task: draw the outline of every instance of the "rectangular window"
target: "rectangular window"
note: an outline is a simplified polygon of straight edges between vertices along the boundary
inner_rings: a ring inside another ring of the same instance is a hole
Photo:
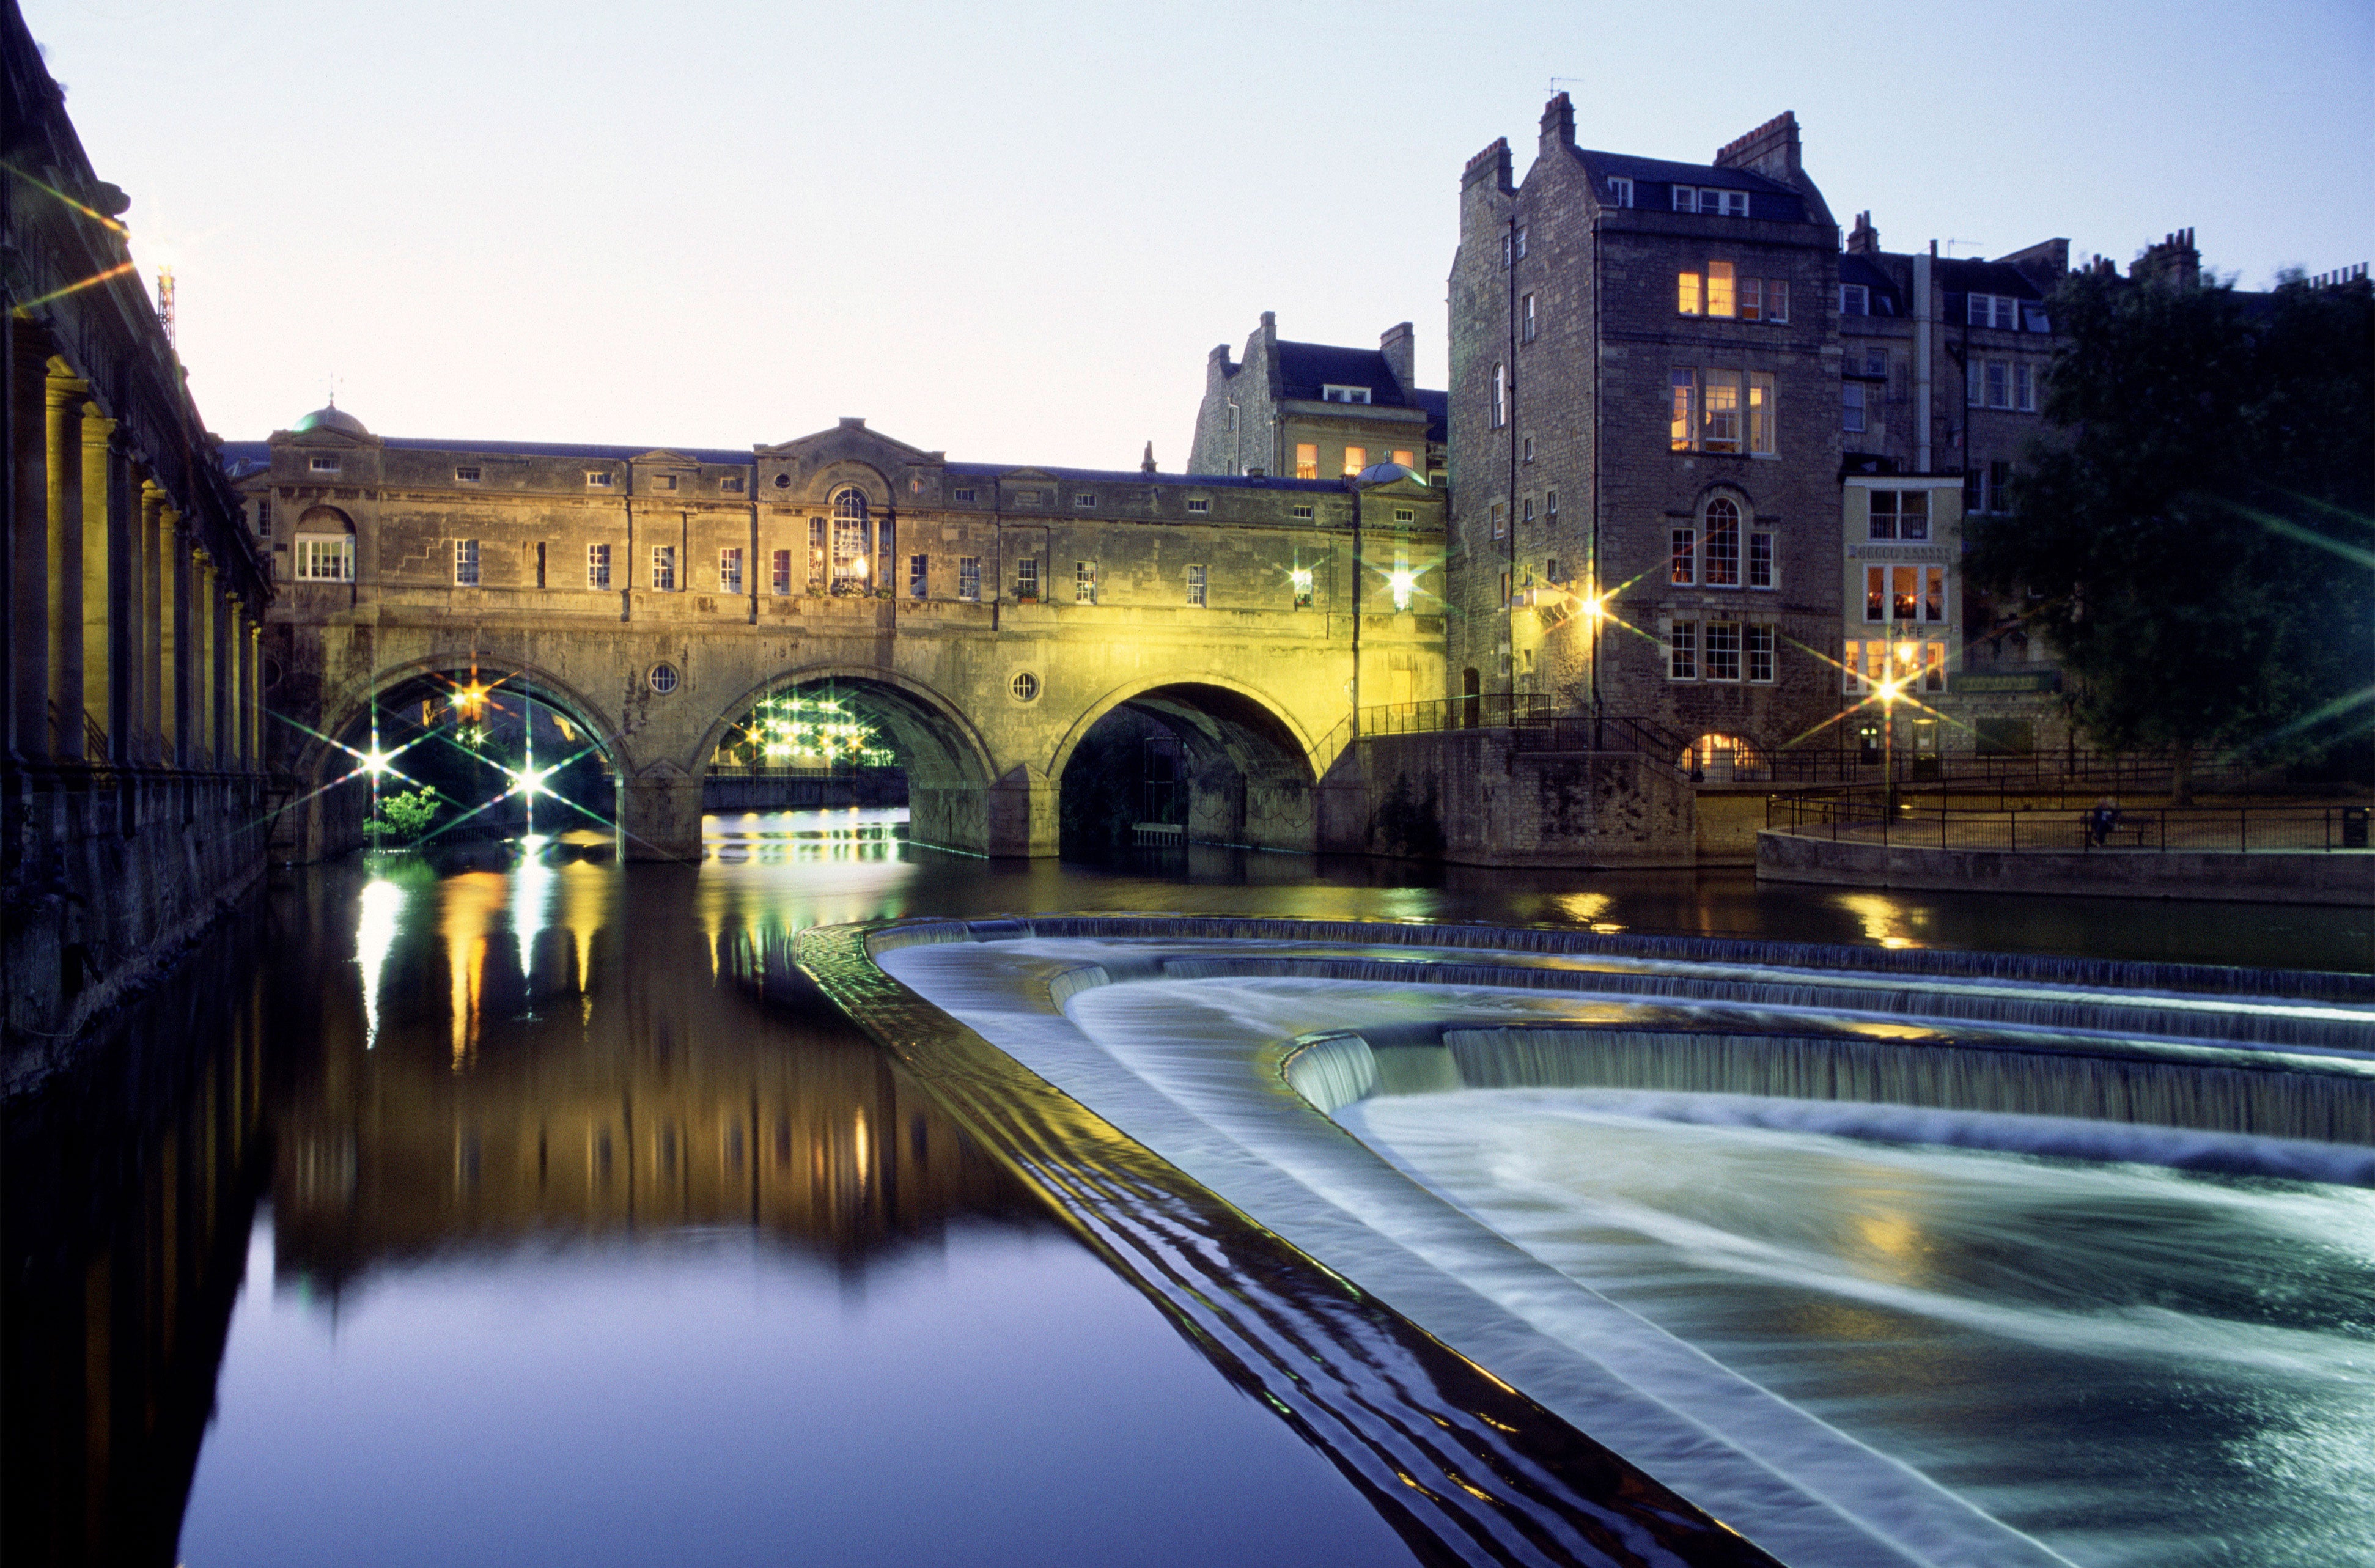
[[[1870,565],[1865,568],[1866,588],[1864,619],[1869,622],[1885,622],[1887,619],[1887,568],[1877,565]]]
[[[1944,662],[1945,645],[1943,642],[1930,641],[1921,644],[1922,657],[1922,688],[1928,691],[1944,691],[1945,688],[1945,674]]]
[[[787,596],[793,592],[794,553],[791,549],[784,548],[772,551],[770,585],[772,594],[777,596]]]
[[[719,486],[721,493],[735,494],[745,493],[745,480],[743,477],[736,475],[721,477]]]
[[[300,535],[295,541],[294,571],[297,581],[345,583],[353,581],[353,539],[348,536],[313,536]]]
[[[660,491],[675,491],[678,488],[678,477],[671,475],[654,475],[654,489]]]
[[[1696,623],[1692,621],[1677,621],[1672,624],[1670,634],[1670,678],[1676,680],[1697,679]]]
[[[742,591],[743,567],[743,551],[740,547],[721,548],[718,566],[719,592],[725,595],[739,595]]]
[[[455,582],[457,585],[475,586],[480,584],[479,542],[475,539],[455,541]]]
[[[1920,619],[1932,623],[1943,623],[1947,619],[1944,597],[1944,582],[1945,571],[1943,566],[1929,566],[1925,572]]]
[[[340,459],[333,455],[314,455],[310,459],[309,471],[313,473],[335,474],[340,472]]]
[[[1787,323],[1790,318],[1790,285],[1787,279],[1766,279],[1765,292],[1765,320],[1776,323]]]
[[[1308,504],[1300,504],[1291,507],[1291,516],[1297,521],[1311,521],[1314,516],[1314,508]]]
[[[2007,408],[2011,407],[2010,366],[2006,361],[1990,360],[1985,364],[1985,386],[1987,406],[1991,408]]]
[[[1690,449],[1695,430],[1696,395],[1696,371],[1690,369],[1676,368],[1671,372],[1671,400],[1670,442],[1672,450],[1684,451]]]
[[[2015,366],[2015,406],[2021,411],[2034,413],[2037,409],[2036,388],[2034,369],[2030,364],[2024,363]]]
[[[1414,453],[1404,450],[1395,450],[1391,455],[1391,462],[1415,471],[1416,466]]]
[[[1207,606],[1207,566],[1200,564],[1192,564],[1188,567],[1187,588],[1187,604],[1192,607],[1200,607]]]
[[[1731,217],[1747,217],[1749,210],[1749,194],[1743,191],[1708,192],[1702,190],[1700,203],[1702,214],[1709,210],[1709,197],[1714,197],[1718,205],[1715,208],[1719,215]]]
[[[1701,447],[1710,453],[1738,453],[1741,449],[1741,371],[1710,370],[1704,372],[1703,392],[1705,406]]]
[[[821,592],[826,579],[828,563],[827,520],[821,517],[814,517],[810,519],[809,536],[809,581],[814,591]]]
[[[1507,384],[1506,368],[1503,364],[1496,363],[1494,369],[1492,386],[1491,427],[1496,429],[1505,427],[1507,421]]]
[[[1535,459],[1535,443],[1533,436],[1524,437],[1521,445],[1521,461],[1530,464]]]
[[[547,548],[545,541],[536,541],[527,550],[533,584],[540,589],[547,587]]]
[[[1771,683],[1775,678],[1775,629],[1768,625],[1751,625],[1743,629],[1746,659],[1746,678],[1751,682]]]
[[[1751,372],[1748,376],[1749,407],[1749,450],[1753,454],[1776,455],[1777,430],[1774,376],[1768,372]]]
[[[1675,527],[1671,532],[1670,584],[1676,585],[1689,585],[1696,583],[1696,530],[1692,527]]]
[[[1092,604],[1096,603],[1097,566],[1095,561],[1076,561],[1075,584],[1075,602],[1081,604]]]
[[[1535,295],[1530,291],[1522,296],[1520,315],[1521,341],[1530,343],[1535,340],[1538,327]]]
[[[918,599],[928,598],[928,556],[922,553],[909,557],[907,581],[909,597]]]
[[[1318,472],[1318,449],[1317,443],[1299,443],[1295,449],[1295,477],[1300,479],[1317,479]]]
[[[1695,316],[1704,312],[1704,289],[1702,274],[1693,271],[1687,271],[1678,274],[1677,293],[1678,313]]]
[[[1039,595],[1040,586],[1039,561],[1034,558],[1026,558],[1017,563],[1016,593],[1018,600],[1036,601]]]
[[[258,500],[255,509],[255,525],[258,535],[266,537],[271,536],[273,531],[271,503],[268,500]]]
[[[1371,387],[1330,383],[1323,386],[1322,402],[1367,405],[1373,402]]]
[[[1490,519],[1493,538],[1502,538],[1507,536],[1507,523],[1506,511],[1502,503],[1493,503],[1490,507]]]
[[[1842,430],[1849,433],[1863,433],[1867,428],[1866,388],[1861,383],[1847,382],[1842,385]]]
[[[1634,204],[1634,183],[1629,177],[1611,176],[1606,180],[1607,205],[1621,208],[1630,208]]]
[[[1346,477],[1354,477],[1368,466],[1366,448],[1347,445],[1343,450],[1341,473]]]
[[[1707,277],[1707,314],[1711,317],[1732,318],[1737,314],[1736,306],[1734,264],[1718,261],[1708,263]]]
[[[1875,489],[1870,492],[1870,517],[1868,537],[1874,539],[1908,539],[1921,540],[1929,538],[1928,490]]]
[[[586,484],[590,488],[613,488],[614,480],[613,475],[608,471],[588,471],[585,476]]]
[[[1910,621],[1918,619],[1918,605],[1921,570],[1916,566],[1897,565],[1889,568],[1890,581],[1889,607],[1891,620]]]
[[[1534,522],[1534,498],[1528,497],[1523,500],[1521,518],[1524,523],[1530,525]]]
[[[981,582],[980,560],[978,557],[961,557],[959,562],[958,598],[964,601],[978,602],[981,595]]]
[[[607,590],[611,587],[611,547],[608,543],[588,545],[587,549],[587,582],[589,589]]]
[[[1096,496],[1094,492],[1074,492],[1071,502],[1075,507],[1085,508],[1093,508],[1096,503]]]
[[[1516,230],[1515,240],[1515,256],[1521,260],[1526,256],[1528,248],[1528,230],[1526,227],[1521,226]]]
[[[1740,286],[1739,315],[1741,320],[1753,321],[1763,319],[1764,279],[1752,277],[1742,280]]]
[[[1545,509],[1548,518],[1554,520],[1558,513],[1558,494],[1554,489],[1546,492],[1545,501]]]
[[[1974,293],[1968,296],[1967,319],[1969,325],[2009,331],[2015,329],[2018,302],[2010,297]]]
[[[1741,674],[1741,626],[1735,622],[1714,621],[1706,624],[1705,678],[1711,680],[1738,681]]]
[[[1408,508],[1397,508],[1394,513],[1394,522],[1398,525],[1408,525],[1414,522],[1414,510]]]
[[[1190,499],[1186,503],[1186,511],[1191,514],[1209,514],[1209,500],[1201,499]]]
[[[968,504],[975,502],[977,499],[977,490],[973,488],[958,488],[953,492],[953,499],[956,502]]]
[[[1736,513],[1730,513],[1728,509],[1709,506],[1703,550],[1703,581],[1708,586],[1735,587],[1740,586],[1740,525]]]
[[[1397,550],[1393,559],[1393,570],[1388,580],[1395,609],[1399,612],[1406,612],[1411,608],[1413,592],[1414,579],[1411,571],[1407,551]]]
[[[1697,191],[1696,187],[1676,184],[1672,187],[1672,209],[1677,212],[1695,213],[1698,210]]]
[[[482,467],[476,466],[459,466],[455,470],[455,478],[457,483],[479,483],[482,477]]]
[[[676,546],[655,546],[652,550],[651,572],[651,586],[654,591],[672,592],[676,590]]]
[[[1868,316],[1870,312],[1869,286],[1858,284],[1840,284],[1839,289],[1839,313],[1844,316]]]

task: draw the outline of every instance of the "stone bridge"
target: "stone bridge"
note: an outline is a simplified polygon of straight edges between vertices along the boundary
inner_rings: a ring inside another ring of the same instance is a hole
[[[1443,694],[1442,492],[1391,466],[1331,482],[954,464],[845,419],[836,429],[750,453],[417,442],[377,437],[335,408],[227,455],[280,581],[266,634],[267,701],[277,715],[275,760],[293,787],[277,838],[283,852],[312,859],[359,843],[361,789],[337,789],[375,704],[431,676],[520,677],[594,739],[618,780],[621,853],[644,859],[699,855],[703,777],[721,744],[762,698],[826,681],[858,701],[891,737],[908,773],[914,840],[987,855],[1054,855],[1061,777],[1084,736],[1117,708],[1149,713],[1179,736],[1189,760],[1191,838],[1281,849],[1317,848],[1322,836],[1315,790],[1351,740],[1354,708]]]

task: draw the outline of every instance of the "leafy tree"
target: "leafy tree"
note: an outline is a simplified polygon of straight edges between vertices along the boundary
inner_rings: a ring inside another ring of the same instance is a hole
[[[2366,282],[2317,289],[2292,277],[2268,296],[2245,295],[2219,284],[2182,288],[2086,273],[2072,277],[2053,302],[2066,343],[2055,359],[2044,411],[2059,434],[2035,447],[2007,517],[1974,520],[1972,566],[1980,582],[2031,596],[2030,620],[2049,635],[2077,680],[2076,717],[2093,737],[2106,746],[2168,745],[2178,760],[2178,797],[2187,798],[2195,754],[2227,750],[2269,762],[2313,758],[2375,721],[2375,295]]]
[[[431,827],[439,808],[434,790],[425,787],[381,797],[378,813],[361,825],[365,834],[379,843],[393,837],[407,844],[418,842]]]

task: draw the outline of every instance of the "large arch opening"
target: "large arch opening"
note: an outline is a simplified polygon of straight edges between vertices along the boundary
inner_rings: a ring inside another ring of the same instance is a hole
[[[532,671],[433,666],[396,674],[310,739],[307,795],[290,804],[310,856],[335,855],[369,844],[385,848],[504,841],[573,843],[592,851],[614,844],[620,815],[619,778],[609,741],[576,696]]]
[[[703,748],[703,804],[704,813],[716,818],[813,810],[850,812],[851,833],[867,846],[902,835],[927,845],[978,852],[988,844],[986,792],[991,782],[985,749],[953,705],[928,690],[863,671],[820,670],[794,673],[745,696],[715,726]]]
[[[1132,849],[1182,847],[1196,843],[1303,851],[1314,848],[1314,774],[1305,744],[1289,724],[1258,696],[1213,683],[1184,682],[1153,687],[1111,703],[1076,732],[1058,758],[1061,853],[1077,858],[1100,858]]]

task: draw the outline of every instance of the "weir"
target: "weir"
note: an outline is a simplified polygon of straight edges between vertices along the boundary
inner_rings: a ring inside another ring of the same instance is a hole
[[[2329,1225],[2375,1177],[2375,984],[2369,976],[1489,927],[1150,916],[917,922],[752,946],[742,957],[754,980],[781,988],[797,963],[847,1006],[860,944],[904,1000],[868,1027],[914,1042],[948,1031],[986,1042],[1292,1249],[1319,1277],[1338,1277],[1785,1560],[1837,1563],[2114,1562],[2158,1532],[2223,1528],[2208,1520],[2135,1526],[2125,1546],[2066,1528],[2050,1498],[2080,1483],[2127,1496],[2151,1461],[2027,1388],[2038,1355],[2081,1357],[2044,1382],[2151,1408],[2192,1374],[2152,1359],[2181,1341],[2208,1367],[2287,1370],[2201,1373],[2239,1409],[2279,1409],[2342,1453],[2365,1436],[2335,1403],[2364,1345],[2316,1318],[2275,1335],[2234,1303],[2190,1310],[2155,1329],[2122,1292],[2183,1294],[2187,1260],[2142,1256],[2050,1308],[1956,1281],[2001,1254],[2079,1279],[2134,1232],[2074,1244],[2069,1206],[2212,1204],[2247,1271],[2287,1244],[2253,1225]],[[1986,1394],[1938,1431],[1876,1394],[1841,1400],[1880,1343],[1940,1341],[1938,1356],[2022,1392],[1991,1416]],[[2220,1468],[2231,1437],[2185,1451],[2190,1484],[2251,1516],[2244,1539],[2290,1539],[2285,1500]],[[1944,1193],[2027,1190],[2037,1159],[2073,1162],[2029,1232],[1966,1227]],[[1154,1296],[1210,1301],[1223,1281],[1176,1251],[1160,1268],[1124,1266]],[[2321,1301],[2374,1261],[2316,1255],[2275,1290]],[[1775,1363],[1774,1335],[1861,1322],[1881,1341],[1814,1338]],[[2204,1181],[2300,1185],[2218,1210]],[[1814,1215],[1820,1244],[1758,1240]],[[1972,1451],[1967,1432],[2015,1430],[2034,1436]],[[1934,1279],[1893,1254],[1875,1263],[1866,1237],[1909,1249]],[[1432,1421],[1426,1396],[1402,1392],[1407,1421]]]

